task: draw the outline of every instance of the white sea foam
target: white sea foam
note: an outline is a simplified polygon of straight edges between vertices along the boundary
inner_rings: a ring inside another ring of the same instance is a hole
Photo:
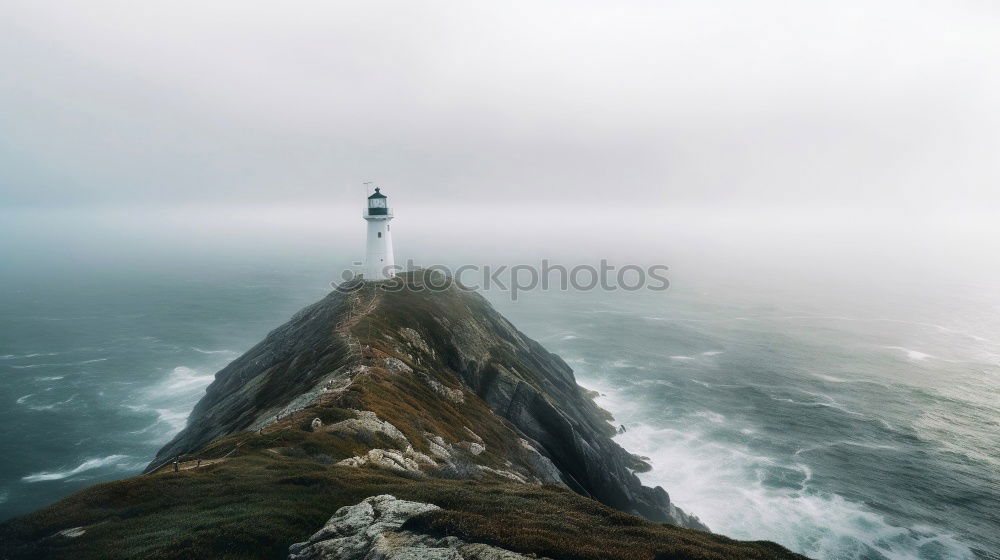
[[[196,347],[192,347],[191,349],[199,353],[210,355],[222,354],[225,355],[230,355],[234,356],[238,354],[238,352],[231,350],[226,349],[214,350],[207,350]]]
[[[684,361],[688,361],[696,359],[690,356],[678,355],[674,355],[669,358],[673,360]]]
[[[580,338],[576,335],[572,334],[568,334],[561,337],[561,340],[572,340]]]
[[[652,386],[654,385],[670,387],[675,387],[674,383],[667,380],[661,379],[648,379],[635,382],[634,384],[638,386]]]
[[[46,377],[40,377],[34,379],[37,381],[51,381],[64,379],[65,376],[44,376]]]
[[[151,424],[141,429],[131,431],[130,434],[135,434],[152,433],[157,434],[156,442],[163,441],[167,441],[186,426],[187,418],[189,414],[187,410],[166,408],[152,408],[146,405],[126,405],[127,408],[136,412],[151,412],[156,414],[156,420]]]
[[[17,405],[18,404],[23,404],[31,397],[35,395],[33,394],[28,394],[20,397],[16,400]]]
[[[885,348],[900,351],[905,353],[906,357],[912,361],[923,361],[929,358],[933,358],[934,356],[920,351],[914,350],[899,346],[885,346]]]
[[[9,497],[9,491],[6,489],[0,489],[0,504],[6,503],[8,501]]]
[[[124,405],[129,409],[138,412],[156,413],[156,420],[148,426],[131,432],[135,434],[144,433],[153,434],[155,442],[163,442],[168,440],[185,427],[190,410],[204,391],[205,387],[213,381],[215,374],[203,373],[185,366],[177,366],[162,380],[145,392],[140,403]]]
[[[68,404],[74,400],[77,395],[74,394],[65,400],[47,404],[28,404],[26,405],[28,409],[36,411],[45,411],[52,410],[58,407]],[[25,404],[32,395],[26,395],[18,399],[18,404]]]
[[[817,393],[796,388],[795,390],[801,393],[816,399],[817,400],[803,402],[785,398],[780,398],[770,395],[772,399],[780,401],[787,402],[803,406],[815,406],[832,408],[853,416],[865,417],[869,416],[849,409],[828,395],[821,393]]]
[[[165,380],[156,387],[157,392],[162,391],[173,394],[194,392],[204,388],[213,381],[214,375],[201,373],[193,369],[183,366],[179,366],[174,368]]]
[[[68,363],[45,363],[21,365],[12,365],[8,367],[16,369],[32,369],[42,367],[70,367],[106,361],[109,359],[107,358],[97,358],[99,359],[94,359]]]
[[[695,415],[699,417],[704,418],[708,420],[712,423],[721,424],[725,422],[725,417],[722,415],[708,410],[704,410],[696,413]]]
[[[838,446],[848,446],[859,447],[876,450],[898,450],[899,446],[880,444],[876,444],[847,440],[841,440],[819,445],[812,446],[801,448],[792,455],[797,456],[821,449]]]
[[[785,463],[753,453],[739,446],[713,442],[695,428],[689,430],[657,429],[644,424],[631,422],[627,432],[615,438],[629,451],[652,458],[653,471],[639,475],[645,483],[661,485],[669,490],[677,506],[697,515],[713,530],[734,538],[773,540],[809,556],[824,559],[855,558],[869,556],[863,552],[868,547],[893,560],[918,558],[920,549],[933,542],[945,548],[948,558],[972,559],[970,550],[951,537],[927,528],[921,530],[891,526],[884,518],[865,507],[836,495],[817,492],[811,488],[812,471],[807,464],[798,461]],[[802,474],[798,487],[780,488],[769,487],[764,483],[767,473],[781,469]]]
[[[22,477],[22,481],[30,483],[46,481],[67,479],[75,476],[87,471],[117,464],[123,459],[129,458],[127,455],[112,455],[101,458],[88,459],[73,469],[59,471],[41,472],[35,473]]]
[[[707,356],[709,357],[719,355],[723,353],[723,351],[707,351],[700,354],[703,356]]]
[[[175,434],[184,428],[186,424],[188,416],[188,412],[171,409],[161,408],[153,409],[158,415],[158,421],[165,423],[170,427],[171,434]]]
[[[588,385],[600,390],[598,404],[612,412],[628,430],[614,439],[631,452],[651,458],[652,471],[638,475],[648,485],[660,485],[668,489],[675,505],[696,515],[714,531],[734,538],[772,540],[803,554],[822,560],[843,560],[877,556],[872,550],[891,560],[900,560],[927,557],[973,560],[970,549],[951,536],[929,527],[896,527],[864,505],[814,488],[812,471],[803,450],[786,460],[762,455],[741,444],[714,441],[707,433],[726,419],[720,414],[704,410],[688,418],[683,427],[653,427],[643,420],[641,409],[635,407],[624,393],[588,380]],[[799,473],[790,479],[796,484],[776,487],[767,483],[769,473]],[[846,440],[830,444],[857,445],[890,449],[888,446]],[[741,435],[754,434],[753,430],[741,429]]]
[[[31,353],[19,355],[13,354],[8,354],[0,356],[0,359],[5,360],[17,359],[39,357],[49,356],[53,356],[61,354],[60,352],[52,352],[48,353]]]
[[[609,364],[609,367],[616,369],[631,368],[642,370],[646,369],[645,367],[636,365],[633,363],[622,359],[618,359]]]

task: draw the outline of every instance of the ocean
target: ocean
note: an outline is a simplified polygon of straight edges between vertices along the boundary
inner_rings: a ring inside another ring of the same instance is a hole
[[[722,287],[716,291],[675,284],[670,294],[535,294],[506,311],[518,325],[572,365],[580,383],[601,393],[599,401],[625,430],[616,440],[629,451],[649,458],[654,469],[639,476],[645,483],[664,486],[678,506],[699,516],[711,529],[734,538],[772,540],[811,557],[830,560],[999,558],[1000,538],[1000,294],[978,286],[935,287],[934,295],[918,299],[906,290],[874,300],[851,295],[830,308],[807,297],[798,300]]]
[[[572,365],[581,384],[600,392],[599,401],[625,430],[616,440],[630,451],[649,458],[654,469],[639,475],[645,483],[664,486],[675,503],[721,533],[738,539],[768,539],[820,560],[997,558],[1000,537],[1000,293],[988,286],[910,286],[879,294],[851,287],[819,299],[808,289],[752,289],[738,284],[678,281],[666,292],[531,292],[513,302],[501,291],[486,295],[517,326]],[[4,295],[0,305],[0,520],[26,513],[95,483],[137,474],[183,423],[215,372],[301,308],[325,294],[336,268],[296,259],[263,265],[235,258],[189,266],[81,267],[71,271],[27,263],[3,270]]]

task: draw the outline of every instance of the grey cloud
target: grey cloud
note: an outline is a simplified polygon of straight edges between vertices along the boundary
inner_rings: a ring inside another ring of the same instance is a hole
[[[997,13],[985,4],[945,2],[759,2],[529,2],[507,3],[403,2],[118,2],[99,0],[82,4],[41,1],[8,2],[0,29],[0,200],[6,205],[53,205],[353,202],[360,181],[371,178],[422,199],[511,204],[530,199],[596,206],[620,205],[623,192],[641,192],[644,205],[923,207],[997,205],[1000,143],[1000,43]]]

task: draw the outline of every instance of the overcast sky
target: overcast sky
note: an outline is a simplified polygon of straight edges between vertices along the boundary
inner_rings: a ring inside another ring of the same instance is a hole
[[[108,1],[68,2],[6,0],[0,26],[0,199],[5,206],[268,204],[354,203],[363,180],[376,180],[403,200],[508,205],[563,199],[577,205],[667,207],[675,206],[953,209],[972,212],[996,209],[1000,196],[1000,21],[995,3],[984,1],[703,2],[410,2]]]

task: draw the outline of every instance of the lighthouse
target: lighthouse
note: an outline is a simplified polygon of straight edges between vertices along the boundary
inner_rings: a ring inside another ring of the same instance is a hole
[[[393,219],[392,211],[388,206],[387,197],[380,192],[380,188],[375,188],[374,194],[370,195],[363,216],[367,223],[367,240],[364,279],[374,281],[385,280],[394,276],[395,269],[394,256],[389,222]]]

